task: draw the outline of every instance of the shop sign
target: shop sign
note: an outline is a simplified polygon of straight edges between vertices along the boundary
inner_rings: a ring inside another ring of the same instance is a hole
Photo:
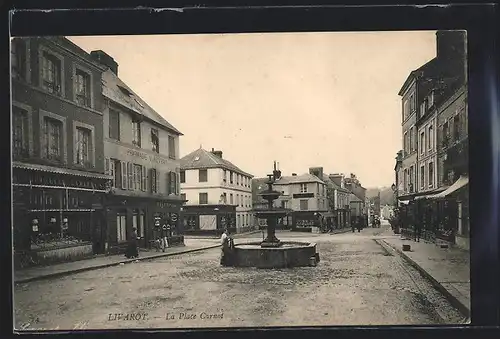
[[[178,215],[175,213],[171,213],[170,218],[172,222],[177,222],[178,218]]]
[[[135,150],[129,149],[126,151],[127,155],[139,158],[143,160],[162,165],[167,165],[168,161],[160,157],[152,155],[149,155],[146,153]]]
[[[157,203],[157,207],[160,208],[164,209],[165,208],[177,208],[177,205],[163,201],[158,201]]]

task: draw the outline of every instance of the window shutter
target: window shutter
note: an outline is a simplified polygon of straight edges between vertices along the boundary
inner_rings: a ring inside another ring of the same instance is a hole
[[[111,173],[110,163],[110,159],[106,157],[105,160],[105,173],[106,175],[110,175]]]
[[[149,176],[150,180],[149,187],[151,193],[154,193],[155,177],[154,173],[154,169],[152,168],[150,169],[149,170]]]
[[[141,189],[142,191],[146,191],[147,189],[147,170],[145,166],[142,166],[142,178]]]
[[[172,172],[168,171],[170,172],[166,172],[166,194],[168,195],[172,194],[171,185],[171,176]]]
[[[122,182],[122,189],[128,189],[128,176],[127,169],[128,171],[127,163],[123,161],[120,162],[121,166]]]
[[[133,190],[134,188],[134,184],[133,177],[134,173],[133,172],[133,164],[129,162],[127,163],[128,173],[128,188],[129,190]]]
[[[112,187],[115,187],[116,183],[115,182],[115,162],[113,160],[109,160],[109,173],[112,177],[111,181],[112,185]]]
[[[154,192],[158,193],[160,190],[160,176],[158,171],[156,170],[155,169],[156,174],[155,176],[156,182],[156,191]]]
[[[176,176],[176,172],[170,172],[170,194],[174,194],[174,196],[177,192],[176,191],[176,180],[177,180]]]

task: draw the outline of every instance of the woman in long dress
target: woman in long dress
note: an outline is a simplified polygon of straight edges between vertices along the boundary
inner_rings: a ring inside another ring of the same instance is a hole
[[[125,255],[128,258],[137,258],[138,256],[138,245],[137,241],[138,237],[137,232],[137,228],[133,227],[132,233],[130,234],[130,238],[128,244]]]

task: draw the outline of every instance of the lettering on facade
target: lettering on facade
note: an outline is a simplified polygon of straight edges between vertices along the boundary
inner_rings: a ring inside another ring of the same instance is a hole
[[[162,201],[158,201],[157,203],[157,207],[162,209],[165,208],[176,208],[179,207],[175,205],[167,202]]]
[[[160,157],[152,155],[149,155],[145,153],[135,150],[131,149],[127,150],[127,155],[139,158],[143,160],[162,165],[166,165],[167,161],[164,159]]]

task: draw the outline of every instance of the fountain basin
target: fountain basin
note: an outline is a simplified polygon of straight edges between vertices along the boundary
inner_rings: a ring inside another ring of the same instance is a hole
[[[311,266],[312,263],[311,258],[315,258],[315,263],[317,256],[315,243],[299,242],[290,242],[284,241],[280,247],[261,247],[261,242],[255,242],[239,244],[235,244],[234,253],[233,265],[237,267],[277,268],[286,268]]]

